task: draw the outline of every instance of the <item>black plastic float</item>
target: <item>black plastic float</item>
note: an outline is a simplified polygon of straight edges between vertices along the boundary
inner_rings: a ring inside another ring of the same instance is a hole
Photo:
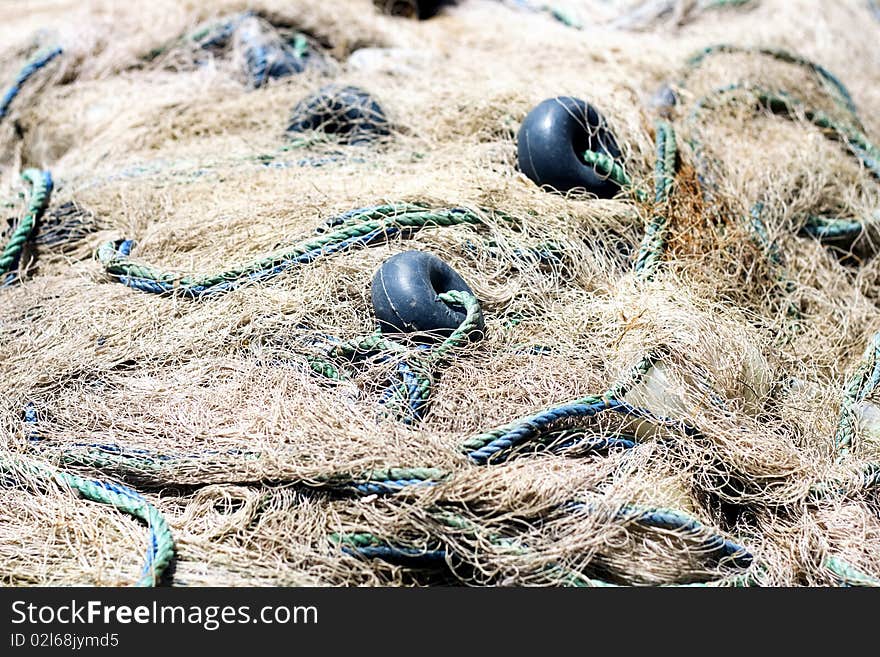
[[[302,100],[295,106],[287,129],[288,133],[300,133],[318,130],[330,134],[338,135],[345,144],[362,144],[390,134],[390,127],[384,111],[377,101],[367,91],[355,86],[328,85]]]
[[[388,15],[414,19],[424,20],[435,16],[443,5],[448,5],[455,4],[454,0],[374,0],[374,4],[380,12]]]
[[[419,251],[408,251],[393,256],[383,263],[372,279],[371,294],[374,311],[383,332],[400,333],[430,333],[431,338],[446,337],[462,324],[466,316],[465,308],[457,308],[438,299],[438,294],[453,291],[459,291],[473,294],[472,290],[459,274],[437,256]],[[483,335],[484,323],[481,316],[477,328],[471,335],[471,339],[477,339]]]
[[[614,159],[620,158],[621,154],[617,142],[607,127],[604,117],[593,107],[581,99],[565,96],[547,99],[531,110],[522,123],[517,138],[518,162],[520,170],[538,185],[550,187],[561,192],[581,188],[601,198],[612,198],[619,190],[619,185],[592,165],[585,162],[583,155],[586,151],[600,152]]]

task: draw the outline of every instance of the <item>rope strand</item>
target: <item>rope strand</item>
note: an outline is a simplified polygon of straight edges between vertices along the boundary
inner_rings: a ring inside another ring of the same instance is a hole
[[[53,185],[52,177],[50,171],[42,171],[35,169],[27,169],[22,174],[22,179],[31,186],[30,196],[27,209],[24,216],[18,223],[5,246],[0,254],[0,276],[6,276],[5,285],[14,280],[14,271],[17,267],[26,244],[31,238],[36,228],[38,223],[49,203]]]
[[[471,210],[464,208],[438,209],[434,210],[409,204],[376,206],[346,213],[337,225],[338,218],[330,220],[316,235],[282,251],[257,259],[242,267],[203,277],[194,278],[184,277],[151,266],[136,263],[129,258],[134,243],[130,240],[107,242],[99,247],[97,255],[106,272],[125,285],[141,291],[158,294],[179,294],[193,299],[228,292],[246,283],[268,280],[297,265],[301,265],[360,246],[368,246],[407,232],[433,226],[480,225],[484,220]]]

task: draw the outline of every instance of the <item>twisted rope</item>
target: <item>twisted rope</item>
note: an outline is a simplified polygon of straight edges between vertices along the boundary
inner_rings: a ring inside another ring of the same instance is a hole
[[[710,529],[695,518],[680,511],[666,508],[646,507],[635,505],[625,505],[615,511],[614,517],[629,522],[656,529],[672,531],[698,543],[703,551],[713,556],[721,564],[730,565],[737,569],[749,572],[715,581],[681,585],[689,587],[698,586],[753,586],[758,584],[750,570],[754,562],[754,557],[747,548]],[[597,507],[591,504],[575,503],[568,506],[575,511],[594,513],[598,511]]]
[[[699,544],[702,550],[717,559],[719,563],[747,572],[715,581],[687,584],[680,586],[752,586],[757,584],[751,569],[754,559],[748,549],[708,528],[695,518],[676,510],[625,505],[614,512],[614,518],[646,527],[675,532]],[[368,559],[376,558],[393,563],[403,563],[414,567],[425,566],[431,567],[450,562],[457,556],[450,548],[417,548],[401,545],[397,542],[383,539],[369,531],[331,534],[330,540],[348,554]],[[557,575],[562,586],[617,586],[610,583],[595,579],[551,565],[544,571],[549,575]],[[473,536],[482,536],[481,530],[469,520],[455,513],[434,509],[431,516],[450,528],[463,530]],[[507,549],[518,555],[529,556],[531,551],[509,539],[495,534],[485,537],[493,544]],[[568,512],[594,514],[598,509],[592,504],[570,503],[562,506]]]
[[[330,537],[331,542],[342,546],[343,553],[368,559],[377,558],[390,563],[396,563],[417,567],[421,566],[434,567],[444,564],[448,564],[457,558],[456,553],[448,548],[430,549],[400,546],[367,532],[334,533]],[[452,529],[461,530],[474,537],[480,537],[484,534],[475,524],[458,514],[433,508],[431,516]],[[606,583],[588,578],[579,573],[566,571],[554,565],[544,569],[549,574],[559,573],[563,586],[606,586]],[[529,549],[514,544],[510,539],[493,534],[486,537],[492,544],[519,555],[529,555]]]
[[[866,136],[860,129],[840,123],[821,111],[809,108],[801,101],[785,93],[758,89],[754,91],[759,102],[773,112],[780,112],[791,118],[802,115],[805,119],[817,127],[825,131],[825,136],[844,142],[852,152],[874,176],[880,178],[880,150],[868,140]]]
[[[572,418],[586,418],[610,410],[626,415],[656,419],[649,411],[633,407],[620,400],[628,390],[645,376],[656,361],[656,355],[649,355],[642,358],[628,375],[613,385],[602,396],[590,396],[550,408],[469,438],[463,445],[470,459],[481,464],[486,464],[508,450],[544,434],[561,421]],[[674,179],[677,156],[677,148],[674,130],[668,122],[658,122],[656,130],[655,205],[667,204]],[[661,260],[666,241],[667,211],[654,213],[652,220],[647,222],[645,234],[634,266],[637,275],[650,281]],[[616,171],[619,184],[629,186],[630,182],[621,168],[611,158],[594,152],[587,161],[601,164],[609,174]]]
[[[546,14],[558,22],[568,27],[578,30],[583,30],[583,24],[576,16],[561,8],[550,4],[542,3],[537,4],[527,0],[502,0],[505,4],[509,4],[521,9],[534,13],[542,13]]]
[[[231,18],[209,23],[197,28],[192,33],[184,34],[164,44],[153,49],[143,58],[150,61],[178,46],[188,43],[196,44],[200,49],[206,50],[217,47],[218,48],[224,47],[244,20],[255,15],[251,9]]]
[[[136,472],[157,471],[169,464],[182,461],[202,460],[214,456],[230,456],[247,459],[259,459],[262,453],[233,449],[224,451],[206,450],[196,453],[170,454],[158,453],[144,449],[130,448],[110,443],[77,443],[60,450],[59,458],[62,462],[97,468],[125,468]],[[383,495],[396,493],[410,486],[433,486],[447,477],[447,473],[436,468],[418,467],[414,468],[389,468],[370,471],[362,476],[353,478],[349,475],[332,475],[317,480],[320,484],[364,495],[378,494]],[[28,439],[34,447],[39,446],[42,450],[50,446],[37,430],[38,416],[34,404],[28,404],[24,410],[24,420]]]
[[[838,461],[842,461],[849,453],[856,436],[857,414],[855,406],[865,400],[880,384],[880,332],[872,337],[859,365],[851,378],[847,382],[842,400],[840,414],[834,438],[834,446]],[[852,488],[866,490],[880,486],[880,464],[868,463],[862,469],[857,485],[853,486],[841,481],[822,482],[812,487],[808,495],[811,500],[818,500],[832,494],[847,495]],[[841,558],[833,556],[826,560],[825,567],[833,573],[838,581],[844,586],[862,586],[875,587],[880,586],[880,580],[862,572]]]
[[[701,9],[706,9],[735,8],[744,6],[753,2],[755,0],[700,0],[698,4]]]
[[[650,221],[645,225],[645,233],[638,252],[635,264],[635,271],[638,277],[648,280],[652,279],[658,267],[665,249],[667,233],[669,197],[674,180],[677,155],[677,149],[674,129],[668,122],[662,121],[657,123],[656,132],[655,197],[654,195],[655,210]]]
[[[741,7],[756,1],[754,0],[700,0],[684,5],[677,0],[643,0],[640,4],[620,14],[608,23],[612,28],[637,31],[647,29],[654,23],[664,17],[669,16],[682,23],[686,19],[691,20],[702,11]],[[685,10],[680,14],[681,9]]]
[[[620,400],[604,397],[587,397],[547,409],[469,438],[462,446],[470,459],[479,464],[487,464],[491,461],[495,461],[498,455],[526,442],[540,437],[564,420],[589,418],[610,410],[628,416],[655,419],[649,411],[631,406]]]
[[[460,306],[465,309],[465,317],[458,327],[435,347],[419,349],[413,356],[407,347],[385,336],[378,330],[365,338],[336,343],[328,352],[328,358],[344,358],[351,360],[373,354],[395,355],[404,357],[397,365],[398,380],[384,391],[380,401],[390,409],[395,417],[407,424],[412,424],[421,420],[429,404],[432,386],[431,370],[446,360],[453,351],[459,349],[469,342],[469,337],[480,324],[482,313],[479,302],[473,295],[462,291],[450,291],[437,295],[437,299],[448,304]],[[347,371],[322,357],[309,357],[309,363],[314,371],[332,379],[340,380],[351,376]]]
[[[832,218],[820,216],[808,216],[802,228],[800,233],[824,242],[828,241],[843,240],[851,241],[864,231],[864,222],[857,219],[850,219]]]
[[[861,128],[861,123],[857,115],[857,110],[850,93],[846,86],[831,72],[821,65],[794,53],[779,49],[740,46],[731,44],[717,44],[703,49],[691,56],[686,62],[685,72],[680,80],[679,85],[683,87],[692,73],[698,69],[710,56],[718,54],[745,54],[760,55],[803,67],[815,74],[836,103],[847,112],[857,125]]]
[[[365,477],[352,481],[331,480],[329,483],[338,485],[362,495],[383,495],[394,494],[408,487],[431,486],[438,484],[447,477],[447,473],[437,468],[392,468],[377,470],[367,473]]]
[[[698,100],[688,117],[688,123],[692,126],[690,143],[693,150],[700,183],[706,195],[710,196],[714,193],[715,185],[711,177],[697,126],[703,110],[714,107],[713,100],[732,94],[746,92],[760,104],[775,113],[781,113],[790,119],[801,116],[824,131],[825,136],[844,142],[850,150],[874,176],[880,178],[880,151],[857,129],[835,121],[820,111],[809,109],[800,101],[787,94],[749,87],[741,84],[732,84],[717,89]],[[782,259],[777,247],[771,240],[761,217],[764,205],[759,202],[752,207],[748,224],[770,261],[780,272],[778,279],[787,295],[794,291],[794,284],[784,272]],[[865,229],[861,221],[829,219],[821,217],[808,217],[802,230],[806,234],[825,240],[855,237]],[[786,313],[790,319],[800,318],[800,313],[794,302],[789,302]]]
[[[139,264],[128,258],[134,243],[130,240],[121,240],[104,243],[98,249],[97,256],[107,273],[122,283],[137,290],[158,294],[177,294],[193,298],[228,292],[247,282],[263,281],[274,277],[297,265],[301,265],[360,246],[368,246],[404,233],[431,226],[441,227],[482,224],[483,220],[471,210],[464,208],[438,209],[432,210],[416,204],[374,206],[346,213],[347,219],[335,230],[325,230],[282,251],[259,258],[242,267],[199,278],[182,277],[149,265]]]
[[[880,579],[876,578],[861,571],[840,557],[832,556],[825,561],[825,567],[832,572],[836,579],[844,586],[848,587],[852,586],[867,587],[880,587]]]
[[[693,150],[700,183],[708,193],[714,188],[704,150],[696,128],[704,110],[714,108],[714,100],[734,94],[745,92],[770,111],[782,114],[789,118],[803,117],[817,127],[823,130],[826,137],[833,138],[846,144],[850,150],[873,175],[880,178],[880,152],[857,127],[853,127],[839,123],[821,111],[808,108],[803,102],[787,94],[736,83],[721,87],[698,99],[686,120],[691,127],[689,142]]]
[[[26,83],[29,79],[63,52],[62,48],[58,47],[42,50],[35,55],[33,59],[24,66],[18,74],[15,80],[0,99],[0,122],[7,114],[10,106],[12,102],[20,92],[22,85]]]
[[[865,400],[877,387],[880,382],[880,333],[876,333],[872,338],[856,370],[845,386],[837,428],[834,437],[834,447],[839,459],[844,458],[849,452],[856,435],[857,414],[854,407]]]
[[[126,447],[112,443],[75,443],[58,451],[61,462],[102,469],[123,467],[135,471],[153,471],[161,469],[166,463],[197,459],[219,455],[242,457],[248,459],[259,458],[259,453],[234,449],[223,452],[216,450],[206,450],[192,454],[163,454],[144,449]],[[51,443],[42,437],[38,429],[39,418],[36,407],[29,402],[24,409],[25,433],[32,446],[41,450],[56,447]]]
[[[639,202],[648,202],[648,196],[641,190],[634,187],[633,182],[621,164],[608,154],[602,152],[586,150],[581,154],[582,158],[585,163],[593,167],[597,172],[616,183],[622,189],[629,190],[636,198]]]
[[[776,242],[771,238],[763,217],[764,205],[761,201],[751,207],[749,218],[749,227],[756,240],[755,240],[777,272],[777,280],[786,295],[792,295],[795,290],[795,284],[789,277],[786,271],[782,255]],[[786,310],[786,316],[792,320],[801,319],[800,311],[794,301],[789,300]]]
[[[0,276],[5,276],[17,268],[20,257],[27,242],[31,237],[40,218],[48,205],[53,186],[51,174],[48,170],[27,169],[22,174],[22,179],[31,185],[30,197],[25,215],[19,222],[0,254]]]
[[[699,539],[703,549],[739,569],[747,569],[753,564],[753,556],[746,548],[717,533],[711,532],[699,521],[685,513],[674,510],[662,508],[644,508],[636,506],[625,506],[616,514],[620,517],[647,527],[672,531],[686,535],[690,538]]]
[[[353,533],[336,533],[329,535],[330,542],[339,546],[343,553],[368,559],[377,558],[390,563],[398,563],[416,567],[427,567],[436,566],[447,562],[451,554],[446,550],[425,550],[391,545],[372,534],[364,532]]]
[[[568,439],[556,444],[551,445],[551,449],[555,452],[572,449],[594,452],[598,452],[607,451],[613,449],[632,449],[636,446],[636,442],[628,438],[617,436],[609,436],[607,437],[577,437]],[[552,439],[552,433],[541,439],[541,442],[546,443]]]
[[[34,462],[17,463],[7,459],[0,459],[0,469],[12,474],[22,470],[29,475],[39,477],[78,492],[86,499],[111,506],[122,512],[145,522],[149,528],[147,548],[141,575],[134,585],[140,587],[155,586],[174,557],[174,542],[170,528],[161,513],[136,491],[118,484],[87,479]]]
[[[660,358],[661,353],[648,353],[640,358],[631,368],[628,372],[609,388],[603,396],[613,399],[621,399],[636,385],[641,382],[648,372],[656,363]]]
[[[681,424],[654,415],[648,410],[634,407],[622,401],[627,392],[644,378],[659,358],[659,354],[648,354],[640,359],[627,373],[600,396],[589,396],[543,410],[535,414],[527,416],[485,432],[470,437],[462,446],[472,460],[480,464],[495,462],[503,452],[534,439],[539,439],[562,421],[573,418],[588,418],[609,410],[628,416],[632,416],[677,425]],[[684,425],[680,426],[687,432],[691,430]],[[623,447],[627,443],[617,443]],[[603,447],[597,443],[597,448]]]

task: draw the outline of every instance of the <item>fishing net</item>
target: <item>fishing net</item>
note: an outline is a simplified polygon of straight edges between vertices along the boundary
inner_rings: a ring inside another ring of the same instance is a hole
[[[47,1],[6,8],[0,27],[0,83],[7,92],[0,115],[0,581],[9,585],[861,585],[880,578],[880,376],[878,228],[880,224],[880,24],[872,3],[754,0],[749,2],[461,1],[420,13],[419,3],[228,1],[132,3]],[[532,106],[557,95],[583,98],[600,111],[622,151],[616,160],[584,152],[585,161],[620,186],[614,199],[543,190],[517,169],[517,130]],[[460,333],[424,343],[378,333],[369,291],[373,274],[391,255],[410,250],[428,251],[451,265],[473,290],[443,300],[469,313]],[[468,340],[480,312],[483,339]],[[346,93],[360,109],[347,118]]]

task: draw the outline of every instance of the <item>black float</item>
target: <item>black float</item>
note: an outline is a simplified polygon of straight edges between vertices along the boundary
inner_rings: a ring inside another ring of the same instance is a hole
[[[618,160],[621,154],[617,142],[607,127],[604,117],[593,107],[582,100],[567,96],[547,99],[531,110],[522,123],[517,138],[518,163],[520,170],[538,185],[550,187],[561,192],[581,188],[601,198],[612,198],[619,190],[619,186],[606,175],[585,162],[582,155],[587,151],[599,152]]]
[[[465,309],[449,305],[437,298],[439,294],[451,291],[473,292],[460,275],[441,259],[431,254],[417,251],[407,251],[393,256],[383,263],[372,279],[371,294],[374,311],[383,332],[400,333],[430,333],[432,337],[446,337],[462,324],[466,316]],[[471,335],[472,340],[482,336],[484,324],[481,316],[476,329]]]
[[[389,124],[384,111],[377,101],[367,92],[359,87],[349,86],[328,85],[302,100],[295,106],[287,129],[288,133],[299,133],[318,130],[339,136],[341,141],[348,144],[362,144],[390,134]]]

